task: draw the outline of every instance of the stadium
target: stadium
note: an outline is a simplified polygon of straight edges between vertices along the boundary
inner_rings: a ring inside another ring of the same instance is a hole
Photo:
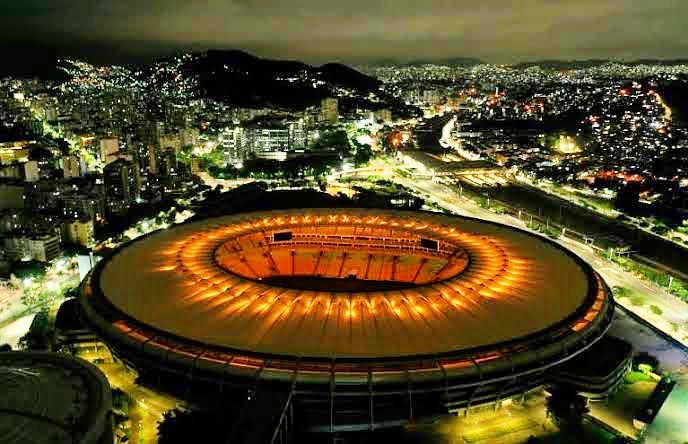
[[[264,390],[277,404],[275,421],[281,424],[295,415],[302,426],[315,431],[357,430],[396,425],[429,415],[456,411],[516,397],[546,384],[557,367],[588,349],[605,334],[613,314],[613,302],[607,286],[588,264],[548,239],[514,228],[476,219],[432,213],[350,208],[290,210],[233,215],[182,224],[132,241],[98,264],[83,283],[80,300],[85,319],[122,360],[140,370],[175,377],[192,392],[196,386],[216,385],[222,390],[243,390],[256,398]]]
[[[3,395],[0,399],[0,434],[3,444],[61,443],[80,444],[100,444],[113,443],[113,419],[111,390],[105,375],[90,363],[64,354],[41,352],[2,352],[0,356],[0,390]]]

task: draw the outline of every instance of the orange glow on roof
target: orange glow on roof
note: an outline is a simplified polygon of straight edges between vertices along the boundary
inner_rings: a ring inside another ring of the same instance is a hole
[[[512,229],[448,216],[373,210],[295,210],[290,211],[232,216],[206,224],[202,221],[162,232],[132,246],[145,245],[151,239],[163,239],[152,247],[117,263],[117,267],[132,267],[116,280],[120,286],[123,281],[129,289],[113,296],[112,302],[132,313],[134,317],[163,331],[177,331],[202,342],[225,343],[233,348],[263,347],[296,354],[301,343],[312,344],[307,353],[332,355],[328,347],[350,347],[351,341],[337,341],[340,335],[364,342],[376,337],[379,342],[361,346],[365,353],[389,353],[382,346],[391,347],[397,354],[414,353],[426,342],[433,352],[480,345],[481,331],[499,325],[508,337],[521,336],[554,323],[528,315],[533,311],[563,318],[584,298],[588,283],[577,264],[557,249]],[[404,283],[410,285],[401,289],[383,287],[374,291],[328,291],[274,286],[269,279],[294,275],[344,280]],[[569,329],[584,328],[598,316],[606,296],[603,291],[600,301]],[[492,320],[493,307],[521,313],[504,319]],[[136,308],[154,294],[157,310]],[[273,227],[290,234],[289,240],[275,240]],[[421,248],[421,239],[437,240],[437,249]],[[431,334],[427,341],[418,341],[404,335]],[[561,292],[573,295],[562,304]],[[325,341],[327,346],[316,345],[316,341]],[[469,327],[472,333],[461,333]]]

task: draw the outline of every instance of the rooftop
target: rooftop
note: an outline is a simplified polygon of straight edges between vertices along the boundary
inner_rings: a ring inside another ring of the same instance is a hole
[[[450,353],[489,346],[538,334],[568,321],[576,332],[594,319],[602,304],[594,301],[599,287],[591,271],[577,258],[548,240],[516,229],[474,219],[426,213],[354,209],[312,209],[242,214],[198,221],[153,234],[129,244],[104,263],[94,285],[117,310],[153,329],[208,345],[251,352],[289,356],[371,358]]]
[[[71,444],[96,442],[108,428],[111,434],[111,426],[107,420],[111,405],[109,385],[102,374],[93,366],[83,361],[57,354],[38,353],[10,352],[0,354],[0,435],[4,444],[55,443]]]

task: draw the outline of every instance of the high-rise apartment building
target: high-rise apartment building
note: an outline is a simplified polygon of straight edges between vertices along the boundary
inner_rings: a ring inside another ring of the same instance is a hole
[[[336,123],[338,119],[338,99],[334,98],[325,98],[321,100],[320,113],[320,120],[324,122],[331,123]]]
[[[106,198],[108,203],[108,207],[112,213],[120,213],[125,211],[140,197],[141,181],[138,168],[135,162],[123,159],[119,159],[105,166],[103,173],[105,185]]]

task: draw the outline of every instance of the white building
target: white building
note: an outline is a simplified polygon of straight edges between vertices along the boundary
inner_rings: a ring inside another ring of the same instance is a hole
[[[441,96],[440,92],[434,89],[430,89],[424,90],[421,97],[421,101],[428,105],[435,105],[441,101]]]
[[[34,160],[24,163],[24,167],[25,179],[26,182],[37,182],[40,178],[40,168],[38,162]]]
[[[102,162],[106,165],[118,159],[119,156],[120,146],[119,138],[115,137],[109,137],[100,139],[99,152],[100,158]]]
[[[320,113],[320,120],[324,122],[332,123],[336,123],[338,119],[338,99],[334,98],[325,98],[321,100]]]
[[[95,243],[94,234],[94,225],[93,220],[89,218],[86,218],[82,220],[72,220],[64,221],[62,225],[62,234],[64,242],[77,245],[88,247]]]
[[[200,131],[195,128],[185,128],[180,131],[181,147],[189,146],[193,147],[197,145],[199,140],[200,135]]]
[[[241,151],[243,155],[253,154],[260,158],[276,160],[286,160],[288,151],[294,151],[305,150],[308,145],[308,132],[303,120],[282,122],[276,124],[272,124],[268,126],[251,126],[243,130],[242,147]]]
[[[157,156],[157,148],[153,145],[149,145],[147,148],[148,166],[149,172],[153,174],[158,174],[159,170]]]
[[[158,140],[158,147],[163,150],[167,150],[169,149],[174,150],[175,154],[177,154],[180,152],[183,145],[182,138],[180,133],[164,133],[166,134],[161,134]]]
[[[246,137],[246,133],[243,128],[238,126],[232,129],[227,128],[219,134],[218,141],[223,150],[225,161],[230,164],[235,165],[239,164],[248,156],[248,143]]]
[[[64,178],[69,178],[80,177],[82,174],[82,159],[77,156],[65,156],[63,159],[63,168]]]
[[[41,262],[48,262],[59,256],[60,252],[60,237],[54,234],[46,234],[46,235],[30,237],[25,235],[5,238],[3,242],[7,254],[11,259],[24,261],[33,260]]]
[[[387,122],[391,122],[392,120],[392,113],[390,109],[382,108],[384,109],[377,110],[373,112],[374,117],[376,121],[385,123]]]

